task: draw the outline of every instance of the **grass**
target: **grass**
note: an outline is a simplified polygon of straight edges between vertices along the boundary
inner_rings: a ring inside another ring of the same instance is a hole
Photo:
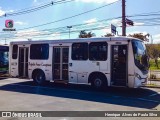
[[[5,67],[6,68],[0,68],[0,71],[4,71],[9,69]]]
[[[160,81],[160,79],[158,78],[156,79],[149,80],[152,81],[154,80],[155,81]]]
[[[155,84],[147,84],[144,86],[149,87],[157,87],[157,85]]]
[[[159,68],[157,68],[157,67],[154,60],[152,58],[149,62],[150,66],[150,70],[160,70],[160,60],[158,60],[158,64]]]

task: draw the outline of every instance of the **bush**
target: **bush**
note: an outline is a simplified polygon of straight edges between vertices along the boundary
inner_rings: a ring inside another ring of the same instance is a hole
[[[150,79],[156,79],[156,75],[155,74],[151,74]]]
[[[149,62],[150,66],[150,70],[159,70],[160,68],[158,68],[157,67],[155,63],[155,60],[153,59],[152,58]],[[158,60],[158,66],[160,67],[160,60]]]

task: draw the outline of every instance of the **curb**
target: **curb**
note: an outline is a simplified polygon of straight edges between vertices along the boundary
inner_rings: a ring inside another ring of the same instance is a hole
[[[160,82],[159,78],[158,80],[154,79],[152,79],[147,81],[155,81]]]
[[[160,90],[160,86],[144,86],[142,87],[153,88],[159,88]]]

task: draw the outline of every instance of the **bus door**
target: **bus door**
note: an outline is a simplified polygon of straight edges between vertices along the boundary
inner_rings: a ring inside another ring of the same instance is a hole
[[[20,47],[19,50],[19,62],[18,66],[19,70],[19,77],[28,77],[28,47]]]
[[[128,68],[127,64],[128,64],[127,58],[128,54],[127,47],[128,49],[127,45],[112,45],[111,48],[111,85],[116,86],[126,86],[127,84],[127,66]]]
[[[68,71],[68,67],[69,57],[68,59],[69,55],[69,47],[54,47],[53,50],[53,79],[56,80],[67,80],[68,82],[68,73],[69,75]]]

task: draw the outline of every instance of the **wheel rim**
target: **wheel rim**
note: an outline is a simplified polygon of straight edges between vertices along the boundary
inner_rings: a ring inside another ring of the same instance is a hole
[[[36,81],[39,83],[43,80],[43,76],[41,74],[37,74],[39,75],[36,75]]]
[[[94,82],[94,85],[97,87],[101,87],[102,83],[102,80],[98,78],[96,78]]]

